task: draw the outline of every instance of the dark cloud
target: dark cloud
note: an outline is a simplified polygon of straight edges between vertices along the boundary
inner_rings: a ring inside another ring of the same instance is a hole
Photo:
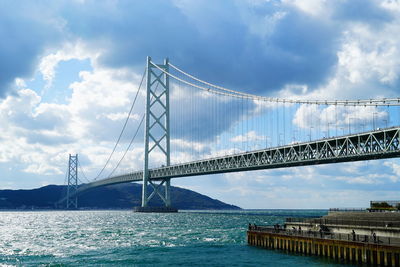
[[[145,65],[146,56],[150,55],[157,59],[161,59],[178,51],[183,47],[187,47],[182,36],[188,34],[193,34],[193,29],[189,31],[187,27],[188,23],[186,19],[172,3],[168,1],[118,1],[115,7],[110,7],[108,2],[89,2],[84,5],[71,5],[67,7],[63,13],[68,22],[67,26],[70,31],[90,42],[95,46],[104,46],[105,50],[101,58],[102,63],[112,67],[130,66],[143,68]]]
[[[105,48],[105,52],[101,58],[103,64],[114,67],[129,66],[144,67],[146,55],[151,55],[157,62],[168,56],[172,62],[191,72],[209,81],[234,88],[240,88],[254,93],[269,94],[287,83],[306,83],[312,86],[323,82],[336,62],[336,40],[338,31],[330,25],[321,22],[293,9],[285,10],[286,14],[282,19],[277,21],[275,27],[268,36],[261,36],[251,32],[250,27],[241,14],[241,6],[237,6],[231,1],[220,1],[211,8],[205,3],[196,3],[188,2],[179,8],[171,2],[163,1],[144,2],[140,1],[119,1],[115,8],[109,9],[108,4],[90,3],[81,7],[71,6],[64,13],[69,31]],[[266,3],[265,6],[250,9],[249,16],[260,17],[258,28],[272,27],[272,23],[261,19],[266,16],[271,16],[284,10],[275,3]]]
[[[61,131],[65,131],[65,127],[67,122],[68,122],[68,118],[70,114],[66,112],[62,114],[62,111],[56,110],[52,112],[48,110],[48,111],[39,114],[34,117],[30,112],[24,111],[15,112],[8,116],[9,121],[13,121],[14,125],[21,128],[33,130],[39,130],[55,131],[53,130]],[[16,104],[24,105],[24,102],[16,102]],[[33,108],[32,106],[29,108]]]
[[[58,27],[57,22],[54,17],[47,13],[50,8],[51,4],[45,8],[39,3],[35,5],[36,2],[30,1],[1,1],[0,6],[0,73],[0,97],[4,97],[6,93],[12,89],[12,83],[16,77],[21,77],[25,78],[31,75],[39,60],[39,56],[47,48],[61,40],[61,34]]]
[[[45,133],[37,132],[29,132],[31,133],[27,134],[26,139],[28,144],[40,144],[50,146],[57,146],[63,144],[70,144],[75,142],[76,140],[73,138],[65,135],[61,136],[50,135]]]
[[[86,1],[82,3],[69,1],[62,4],[46,6],[42,1],[35,4],[28,2],[23,2],[22,8],[13,2],[2,2],[0,12],[1,19],[0,34],[1,39],[0,48],[1,63],[0,94],[4,94],[8,84],[17,76],[25,77],[30,75],[39,57],[44,50],[57,44],[61,39],[61,33],[70,40],[79,38],[104,51],[100,59],[102,64],[112,67],[132,67],[138,70],[144,67],[146,55],[151,55],[155,61],[160,61],[165,57],[170,57],[172,62],[201,77],[212,82],[258,94],[271,95],[287,83],[307,84],[312,88],[325,82],[336,63],[336,52],[342,30],[339,20],[384,21],[390,19],[389,15],[379,8],[371,1],[343,1],[333,7],[335,22],[323,22],[317,17],[313,17],[275,1],[271,1],[253,6],[248,3],[229,1],[219,1],[210,6],[206,1],[123,1]],[[280,19],[273,19],[278,14],[282,15]]]

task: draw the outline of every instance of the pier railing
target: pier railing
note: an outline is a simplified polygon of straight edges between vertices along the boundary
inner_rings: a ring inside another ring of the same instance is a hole
[[[314,219],[306,218],[286,218],[286,222],[289,223],[302,223],[311,225],[315,224],[330,225],[345,225],[350,227],[355,226],[378,227],[396,227],[400,228],[400,221],[386,221],[382,220],[382,221],[359,220],[346,219],[330,218],[329,219],[323,218],[312,218]]]
[[[249,225],[249,230],[252,231],[272,233],[284,235],[288,236],[305,237],[325,239],[334,240],[339,240],[356,242],[372,244],[389,245],[396,246],[400,246],[400,238],[386,237],[370,235],[349,234],[339,233],[334,233],[319,231],[309,231],[289,229],[284,229],[275,227],[267,226]]]
[[[364,212],[368,210],[364,208],[363,208],[331,208],[330,207],[329,212]]]

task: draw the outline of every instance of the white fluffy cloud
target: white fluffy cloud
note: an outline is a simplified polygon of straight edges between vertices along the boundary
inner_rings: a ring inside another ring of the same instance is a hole
[[[80,79],[70,85],[71,96],[61,104],[43,102],[41,97],[34,90],[27,88],[25,83],[20,78],[18,82],[19,86],[24,88],[18,90],[16,95],[10,95],[0,102],[0,122],[2,126],[2,136],[0,143],[3,148],[0,154],[0,162],[12,164],[21,164],[21,172],[43,175],[55,175],[64,174],[67,162],[68,154],[82,153],[81,161],[87,166],[89,175],[93,176],[105,162],[127,115],[128,110],[140,81],[140,76],[127,69],[112,69],[100,67],[96,62],[97,54],[88,52],[82,43],[75,45],[67,45],[59,51],[44,57],[39,66],[39,70],[48,82],[49,90],[59,90],[51,87],[51,82],[56,76],[55,70],[61,61],[90,59],[93,70],[80,72]],[[109,166],[115,166],[116,162],[122,155],[123,151],[132,135],[133,129],[139,123],[139,113],[143,113],[143,108],[136,108],[132,116],[126,136],[122,140],[122,145]],[[128,155],[127,159],[131,164],[122,164],[121,169],[126,171],[128,167],[132,171],[132,161],[135,168],[139,168],[140,164],[135,159],[140,157],[142,148],[135,146],[135,150]],[[143,102],[136,106],[143,107]]]
[[[327,7],[326,1],[317,1],[319,5],[314,5],[313,1],[289,1],[296,7],[306,12],[316,12],[319,14],[324,14],[325,18],[341,30],[338,48],[336,52],[337,58],[337,63],[332,73],[325,83],[321,84],[316,88],[309,88],[304,84],[289,84],[280,91],[280,95],[286,97],[292,97],[306,99],[356,99],[375,98],[394,97],[398,96],[398,91],[400,67],[400,36],[398,35],[400,18],[396,15],[390,20],[384,23],[367,23],[367,21],[349,20],[338,21],[336,17],[330,14],[333,12],[317,12],[321,6]],[[386,8],[394,11],[400,4],[396,1],[384,1],[380,4]],[[335,4],[328,9],[334,10]]]
[[[283,1],[286,5],[293,6],[306,13],[313,16],[317,16],[323,18],[329,17],[331,12],[331,10],[329,7],[329,1],[323,0],[283,0]]]
[[[265,137],[258,135],[257,134],[255,131],[250,131],[242,135],[235,136],[230,139],[231,142],[239,143],[246,142],[261,141],[265,141]]]
[[[333,105],[329,106],[305,105],[301,105],[296,111],[293,118],[293,123],[303,129],[315,128],[314,129],[320,128],[323,132],[324,131],[346,128],[351,128],[353,132],[358,132],[373,128],[382,127],[386,126],[390,122],[389,113],[387,110],[381,110],[374,106],[337,106]]]
[[[92,59],[93,64],[95,62],[94,60],[99,56],[99,52],[88,48],[82,41],[78,41],[73,43],[66,43],[63,48],[54,53],[44,56],[41,60],[38,67],[39,72],[43,75],[44,80],[47,81],[46,87],[50,87],[56,74],[56,69],[58,64],[62,61],[67,61],[73,59],[81,60],[86,59]]]

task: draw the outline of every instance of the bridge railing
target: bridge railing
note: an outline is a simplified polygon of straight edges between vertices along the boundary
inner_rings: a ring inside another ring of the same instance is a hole
[[[381,221],[359,220],[355,219],[346,219],[332,218],[328,219],[324,218],[312,218],[314,219],[306,218],[287,218],[286,221],[288,223],[301,223],[311,225],[319,224],[322,225],[343,225],[354,226],[377,227],[395,227],[400,228],[400,221],[392,220],[386,220],[382,219]]]
[[[364,212],[368,210],[364,208],[363,208],[331,208],[330,207],[329,212]]]

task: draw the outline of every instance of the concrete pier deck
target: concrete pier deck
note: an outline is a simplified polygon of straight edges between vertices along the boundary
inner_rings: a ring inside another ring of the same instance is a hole
[[[400,212],[369,212],[365,211],[351,212],[345,212],[335,211],[333,212],[329,212],[328,215],[318,218],[287,218],[285,223],[286,229],[298,229],[316,231],[320,230],[334,234],[348,234],[354,231],[358,235],[363,235],[370,239],[375,232],[375,235],[384,238],[400,238]]]
[[[361,235],[334,233],[327,234],[321,231],[311,231],[278,229],[275,227],[270,227],[250,225],[247,234],[247,240],[249,245],[270,249],[275,249],[301,253],[307,255],[315,255],[332,258],[341,262],[376,265],[377,266],[400,266],[400,238],[375,236],[375,238],[368,238],[367,240],[365,235]]]

